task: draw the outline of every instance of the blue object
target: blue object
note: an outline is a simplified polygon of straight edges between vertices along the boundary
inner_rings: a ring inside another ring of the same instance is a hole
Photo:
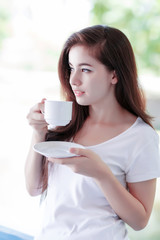
[[[17,231],[3,226],[0,226],[0,240],[33,240],[33,236],[28,235]]]

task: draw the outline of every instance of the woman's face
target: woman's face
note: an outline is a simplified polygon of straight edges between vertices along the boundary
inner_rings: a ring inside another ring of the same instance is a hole
[[[117,80],[115,76],[114,71],[109,72],[105,66],[94,57],[92,56],[91,55],[87,47],[80,45],[76,45],[71,48],[69,55],[70,77],[70,84],[73,91],[75,95],[77,103],[81,105],[88,105],[101,104],[105,102],[114,96],[114,86],[117,82]]]

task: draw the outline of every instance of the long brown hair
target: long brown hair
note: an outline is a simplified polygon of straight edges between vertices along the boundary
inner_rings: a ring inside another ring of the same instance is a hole
[[[69,52],[71,48],[75,45],[82,45],[87,47],[91,52],[95,58],[105,65],[108,70],[112,71],[114,70],[118,78],[118,82],[115,87],[115,95],[117,100],[122,107],[126,109],[133,114],[142,118],[145,122],[151,126],[151,117],[145,112],[144,101],[144,96],[138,82],[137,70],[135,58],[132,47],[127,37],[118,29],[107,26],[99,25],[94,26],[83,29],[78,32],[74,33],[69,37],[65,43],[63,48],[59,59],[58,70],[59,77],[61,84],[61,89],[63,97],[66,101],[73,101],[73,110],[72,121],[67,126],[63,127],[59,127],[53,131],[49,131],[46,136],[46,141],[64,141],[68,141],[75,136],[78,131],[80,130],[89,114],[89,106],[81,106],[77,103],[69,82],[70,74],[70,69],[68,61]]]

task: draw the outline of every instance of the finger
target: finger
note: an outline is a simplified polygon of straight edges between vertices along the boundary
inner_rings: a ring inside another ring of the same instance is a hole
[[[41,100],[41,104],[42,103],[46,102],[44,101],[48,99],[44,98]]]
[[[66,158],[58,158],[48,157],[48,161],[59,164],[65,164],[66,162]]]
[[[70,148],[70,150],[69,151],[74,154],[82,156],[90,157],[93,153],[92,151],[88,149],[78,148]]]
[[[76,162],[78,158],[81,158],[79,157],[62,158],[58,158],[48,157],[48,161],[52,161],[51,162],[63,165],[70,165],[75,163],[75,160]]]
[[[44,103],[46,99],[47,98],[43,98],[41,101],[40,106],[39,105],[41,113],[44,114]]]
[[[45,99],[42,99],[42,101],[36,104],[32,107],[30,111],[33,112],[37,112],[41,113],[41,110],[43,107]]]
[[[48,126],[48,125],[45,121],[41,121],[31,120],[29,122],[30,125],[35,125],[45,127],[43,126]]]
[[[33,120],[35,120],[45,122],[44,117],[45,116],[41,113],[33,112],[31,118]]]
[[[28,122],[30,125],[36,125],[39,126],[37,125],[41,126],[39,125],[47,126],[48,125],[44,119],[44,116],[41,114],[33,113],[27,116]]]
[[[47,126],[34,124],[30,124],[30,127],[31,125],[34,129],[35,130],[38,132],[43,134],[44,132],[44,137],[46,135],[47,131]]]
[[[27,115],[27,119],[32,120],[30,121],[34,120],[41,121],[45,121],[44,116],[42,113],[36,112],[31,112]]]

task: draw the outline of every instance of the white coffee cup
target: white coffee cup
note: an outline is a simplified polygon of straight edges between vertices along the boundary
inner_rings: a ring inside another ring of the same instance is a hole
[[[72,117],[72,103],[74,102],[68,101],[59,101],[49,100],[45,100],[44,105],[44,117],[46,121],[49,125],[48,128],[51,129],[56,127],[57,126],[64,126],[68,124],[71,121]]]

